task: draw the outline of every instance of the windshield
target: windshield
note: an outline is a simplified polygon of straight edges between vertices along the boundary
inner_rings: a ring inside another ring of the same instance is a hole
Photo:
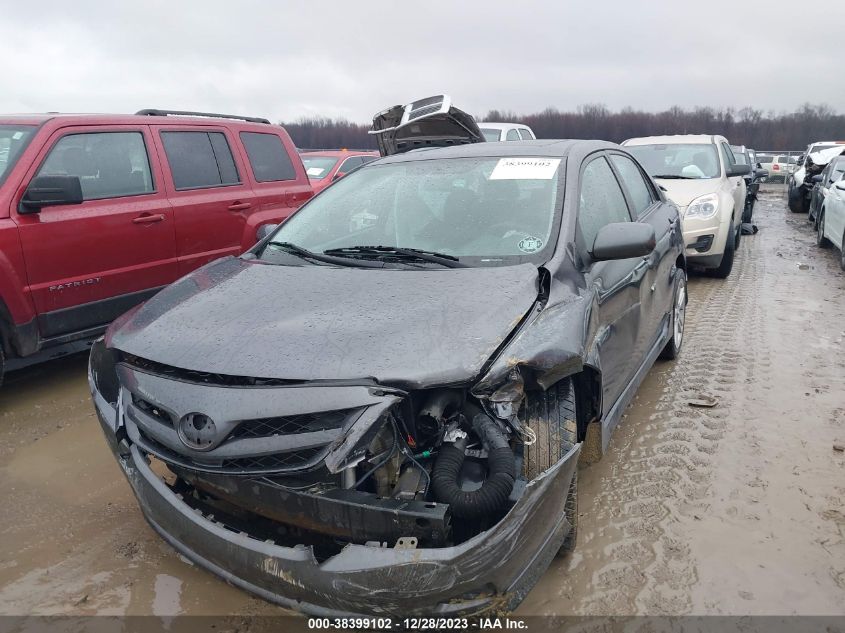
[[[11,170],[20,155],[25,148],[36,128],[35,126],[25,125],[0,125],[0,183],[4,182],[6,176]]]
[[[625,147],[629,152],[635,156],[651,176],[657,178],[661,177],[699,179],[720,177],[720,169],[718,157],[715,148],[712,144],[657,144],[655,145],[635,145]]]
[[[485,266],[545,261],[544,257],[554,245],[551,237],[558,204],[558,176],[562,158],[464,158],[410,161],[366,167],[339,181],[304,206],[277,230],[261,257],[277,260],[272,244],[290,243],[315,253],[358,246],[382,246],[424,250],[456,258],[466,265]]]
[[[308,177],[312,180],[319,180],[325,178],[331,171],[338,162],[338,158],[323,156],[308,156],[302,155],[301,157]]]
[[[500,135],[501,131],[497,129],[487,128],[480,128],[483,135],[486,141],[491,142],[495,142],[500,140]]]

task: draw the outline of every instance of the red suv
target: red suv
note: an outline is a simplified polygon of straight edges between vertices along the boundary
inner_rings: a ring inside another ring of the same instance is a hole
[[[286,131],[264,119],[144,109],[135,115],[49,115],[0,116],[0,371],[22,365],[37,352],[48,349],[53,356],[98,335],[111,320],[185,274],[218,257],[239,254],[254,244],[259,226],[278,223],[292,214],[313,192],[296,149]]]

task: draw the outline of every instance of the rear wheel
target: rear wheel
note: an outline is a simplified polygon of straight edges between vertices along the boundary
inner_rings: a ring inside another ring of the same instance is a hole
[[[816,244],[821,248],[827,248],[830,244],[829,240],[825,237],[824,233],[825,229],[825,213],[823,209],[819,215],[819,219],[817,227]]]
[[[674,291],[670,325],[671,331],[671,337],[661,352],[661,358],[669,360],[675,359],[679,356],[683,339],[686,306],[687,302],[687,279],[685,271],[678,269],[675,274]]]
[[[722,259],[719,266],[712,271],[712,274],[716,277],[726,279],[731,273],[735,257],[736,235],[730,236],[730,234],[726,240],[725,248]]]
[[[524,446],[523,476],[530,481],[559,461],[577,442],[577,409],[574,383],[571,378],[565,378],[545,391],[527,391],[525,405],[527,409],[526,422],[537,438],[533,444]],[[577,471],[571,483],[565,507],[566,517],[572,527],[561,547],[559,555],[574,549],[577,535]]]

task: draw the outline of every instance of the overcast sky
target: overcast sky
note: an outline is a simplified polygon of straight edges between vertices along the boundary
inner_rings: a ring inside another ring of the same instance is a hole
[[[701,0],[696,2],[637,0],[595,0],[584,2],[510,2],[408,1],[330,0],[259,2],[232,1],[32,2],[3,0],[0,60],[0,112],[131,112],[146,107],[231,112],[291,121],[303,116],[322,115],[366,122],[382,108],[437,93],[449,93],[457,105],[476,115],[495,108],[529,114],[551,106],[569,110],[586,103],[603,103],[613,110],[626,106],[658,111],[674,105],[753,106],[768,111],[792,111],[803,102],[824,103],[845,112],[845,83],[840,44],[845,7],[843,0],[804,4],[793,1]],[[824,36],[826,25],[837,25],[835,37]]]

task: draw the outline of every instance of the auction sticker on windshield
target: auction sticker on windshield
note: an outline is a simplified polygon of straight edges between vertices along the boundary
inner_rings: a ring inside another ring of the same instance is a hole
[[[511,157],[513,158],[502,158],[498,161],[488,180],[520,180],[524,179],[539,180],[548,180],[553,178],[561,161],[559,158]]]

